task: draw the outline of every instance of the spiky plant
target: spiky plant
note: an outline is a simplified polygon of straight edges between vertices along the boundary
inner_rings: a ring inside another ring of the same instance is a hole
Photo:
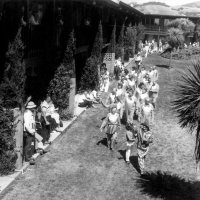
[[[196,130],[196,136],[195,153],[195,157],[197,164],[200,163],[200,59],[198,60],[194,60],[191,62],[191,66],[188,66],[186,72],[179,72],[181,73],[175,84],[175,87],[173,88],[173,92],[175,95],[175,100],[172,101],[172,106],[175,111],[176,111],[180,126],[183,128],[189,128],[189,129],[191,133]]]

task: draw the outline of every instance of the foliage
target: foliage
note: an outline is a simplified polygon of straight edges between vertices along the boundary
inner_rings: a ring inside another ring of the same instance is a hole
[[[96,57],[99,63],[101,63],[102,59],[102,54],[101,54],[103,46],[103,35],[102,24],[100,20],[97,33],[95,39],[91,54],[91,56]]]
[[[121,54],[123,54],[122,50],[124,47],[124,38],[125,24],[123,24],[121,29],[120,32],[120,33],[116,47],[116,51],[115,54],[116,58],[121,57],[122,59],[123,55]]]
[[[100,21],[94,43],[91,55],[87,60],[84,68],[80,83],[80,90],[84,90],[93,89],[98,90],[99,86],[99,78],[98,65],[101,64],[102,60],[102,56],[101,53],[103,45],[103,37],[102,26],[101,21]]]
[[[180,124],[182,128],[188,127],[191,132],[193,132],[197,127],[195,154],[196,161],[200,161],[200,123],[199,119],[200,115],[200,66],[200,60],[193,60],[190,67],[189,65],[187,71],[188,72],[182,72],[180,75],[179,79],[176,81],[175,86],[173,89],[173,93],[175,94],[175,99],[172,103],[173,108],[176,113],[179,120],[179,124]]]
[[[6,54],[6,59],[4,75],[2,82],[0,85],[0,174],[7,174],[15,169],[15,164],[17,157],[15,150],[15,143],[14,136],[15,128],[13,125],[14,122],[13,113],[10,109],[15,107],[19,107],[23,111],[24,107],[25,97],[25,90],[26,74],[25,65],[23,61],[24,53],[24,45],[21,38],[21,28],[19,28],[15,38],[13,42],[9,43],[8,50]]]
[[[116,49],[116,22],[115,22],[112,32],[111,38],[110,41],[110,45],[108,47],[108,53],[115,53]]]
[[[6,62],[5,66],[4,77],[2,82],[0,86],[0,96],[3,102],[3,106],[7,108],[22,107],[23,104],[25,100],[25,92],[26,72],[25,65],[23,61],[24,53],[24,45],[21,38],[21,29],[20,27],[15,38],[13,42],[9,43],[8,50],[6,54]]]
[[[199,19],[195,26],[194,31],[193,43],[194,42],[200,42],[200,21]]]
[[[63,60],[59,67],[57,69],[55,73],[54,77],[50,82],[50,84],[48,90],[48,95],[50,95],[56,107],[58,107],[61,113],[63,112],[63,110],[67,109],[69,105],[70,82],[70,79],[73,74],[75,67],[75,62],[74,58],[75,46],[74,32],[73,30],[70,34],[69,39],[67,43],[66,49],[65,51]]]
[[[84,72],[81,78],[81,84],[80,82],[81,88],[81,90],[95,89],[95,90],[97,89],[99,85],[98,68],[97,69],[98,62],[97,58],[93,56],[90,56],[87,60],[84,68]]]
[[[2,100],[0,103],[0,146],[0,175],[4,175],[8,174],[13,171],[14,171],[15,167],[16,159],[17,161],[17,156],[15,152],[14,128],[13,122],[14,122],[13,112],[2,107]]]
[[[144,35],[145,37],[144,32],[145,28],[142,24],[138,24],[138,26],[136,26],[136,47],[135,51],[138,52],[139,50],[139,42],[144,39]]]
[[[196,47],[191,47],[193,48],[181,49],[180,51],[176,52],[175,51],[172,55],[172,59],[177,60],[188,60],[192,58],[198,57],[200,54],[200,49]],[[165,58],[170,59],[171,49],[167,49],[160,55]]]
[[[177,28],[172,28],[168,29],[168,41],[169,45],[173,48],[171,49],[176,48],[177,48],[183,45],[184,42],[183,31]]]
[[[193,22],[186,18],[179,18],[172,20],[167,23],[167,27],[170,28],[174,28],[182,30],[184,33],[187,32],[193,31],[195,26],[195,24]]]
[[[126,50],[125,50],[129,56],[134,57],[135,50],[136,40],[137,31],[136,33],[136,27],[132,27],[131,24],[126,28],[125,36],[124,41],[125,39],[125,46]]]

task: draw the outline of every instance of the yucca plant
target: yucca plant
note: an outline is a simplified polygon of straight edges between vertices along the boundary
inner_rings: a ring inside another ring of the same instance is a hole
[[[183,72],[179,72],[181,73],[179,77],[175,83],[176,86],[173,88],[173,92],[175,95],[175,100],[172,101],[172,108],[176,111],[179,122],[182,128],[188,128],[191,133],[195,131],[196,131],[195,157],[197,165],[198,180],[199,178],[200,180],[200,59],[198,60],[194,60],[192,61],[190,66],[187,67],[187,71]]]

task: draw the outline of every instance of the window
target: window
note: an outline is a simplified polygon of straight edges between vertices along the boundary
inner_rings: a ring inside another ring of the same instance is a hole
[[[159,25],[160,21],[160,19],[159,18],[155,18],[154,20],[154,24],[157,25]]]

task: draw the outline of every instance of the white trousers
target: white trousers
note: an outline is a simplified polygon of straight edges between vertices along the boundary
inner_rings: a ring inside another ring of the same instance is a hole
[[[135,142],[133,142],[127,141],[127,145],[126,154],[126,162],[130,162],[130,158],[132,146],[133,146]]]

